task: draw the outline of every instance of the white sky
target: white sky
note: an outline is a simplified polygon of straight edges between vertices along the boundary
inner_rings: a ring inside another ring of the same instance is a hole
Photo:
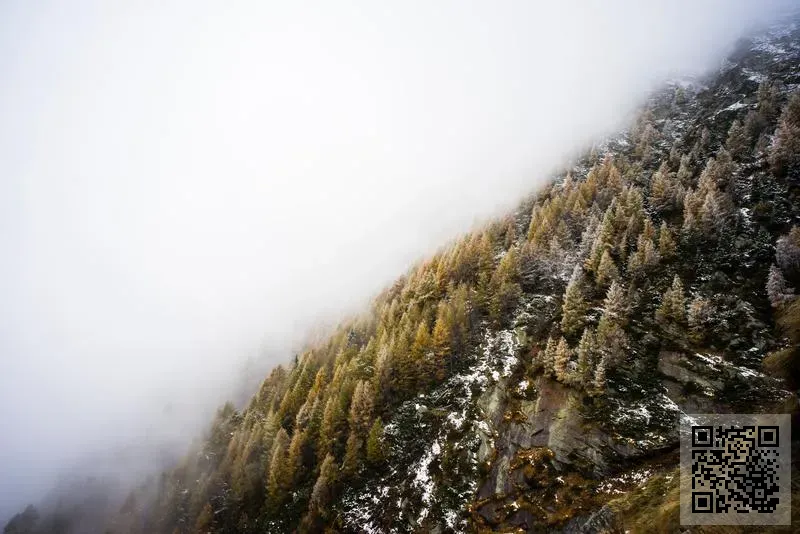
[[[538,186],[565,157],[618,126],[649,91],[666,77],[712,66],[749,24],[766,20],[773,13],[768,2],[685,1],[435,2],[319,2],[91,1],[35,2],[19,0],[0,5],[0,413],[0,518],[41,493],[58,471],[88,453],[123,446],[145,449],[164,440],[184,444],[228,391],[228,380],[246,358],[262,353],[264,346],[288,348],[317,320],[334,318],[362,302],[419,257]]]

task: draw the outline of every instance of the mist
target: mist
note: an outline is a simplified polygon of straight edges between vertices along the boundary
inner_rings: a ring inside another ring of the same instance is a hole
[[[513,2],[254,2],[24,2],[3,2],[0,15],[0,365],[0,520],[41,497],[66,470],[96,458],[113,458],[109,465],[138,474],[161,468],[164,450],[179,454],[208,423],[211,411],[238,391],[245,362],[254,362],[245,378],[256,382],[267,367],[289,361],[309,331],[354,311],[418,259],[542,185],[571,156],[624,125],[648,93],[673,76],[698,75],[716,66],[741,35],[778,17],[788,2],[675,1]]]

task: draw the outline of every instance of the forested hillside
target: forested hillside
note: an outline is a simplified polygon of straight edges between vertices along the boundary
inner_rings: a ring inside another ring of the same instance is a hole
[[[709,79],[676,82],[652,97],[630,130],[598,146],[506,217],[466,235],[414,267],[376,298],[367,312],[342,324],[328,340],[297,356],[291,365],[274,368],[245,408],[221,407],[206,437],[172,470],[134,491],[108,522],[108,532],[338,532],[678,531],[677,427],[680,413],[797,411],[800,302],[793,288],[800,288],[800,72],[800,31],[791,25],[746,43]],[[79,523],[80,504],[41,514],[31,509],[13,519],[4,532],[64,532]]]

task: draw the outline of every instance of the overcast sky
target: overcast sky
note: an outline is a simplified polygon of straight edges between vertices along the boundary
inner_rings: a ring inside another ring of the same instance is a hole
[[[649,92],[666,78],[712,67],[746,29],[774,14],[766,2],[696,1],[420,2],[12,1],[0,4],[0,419],[0,518],[41,494],[58,471],[89,453],[125,446],[143,449],[167,439],[184,445],[229,390],[229,379],[245,359],[271,352],[274,362],[289,360],[291,347],[317,320],[336,318],[359,304],[428,252],[536,188],[570,154],[618,127]]]

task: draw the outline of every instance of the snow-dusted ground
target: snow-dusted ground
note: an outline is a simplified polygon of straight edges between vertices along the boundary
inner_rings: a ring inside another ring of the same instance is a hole
[[[366,532],[381,532],[379,519],[388,513],[397,518],[397,524],[419,525],[427,519],[441,518],[449,529],[455,532],[465,531],[467,525],[461,513],[477,491],[478,475],[477,449],[482,437],[493,443],[493,431],[477,407],[477,398],[492,384],[509,377],[520,362],[518,356],[519,342],[513,330],[492,331],[485,328],[485,335],[468,370],[453,376],[444,384],[428,394],[422,394],[401,406],[399,413],[384,429],[388,442],[395,442],[398,447],[405,447],[413,437],[403,433],[403,427],[408,425],[407,419],[416,418],[417,438],[420,442],[411,456],[405,456],[397,463],[399,467],[383,478],[356,491],[348,493],[343,500],[345,522],[354,529]],[[439,464],[442,460],[446,442],[461,457],[459,478],[462,482],[458,488],[443,484]],[[437,418],[428,424],[422,419]],[[405,451],[395,450],[393,452],[402,455]]]

